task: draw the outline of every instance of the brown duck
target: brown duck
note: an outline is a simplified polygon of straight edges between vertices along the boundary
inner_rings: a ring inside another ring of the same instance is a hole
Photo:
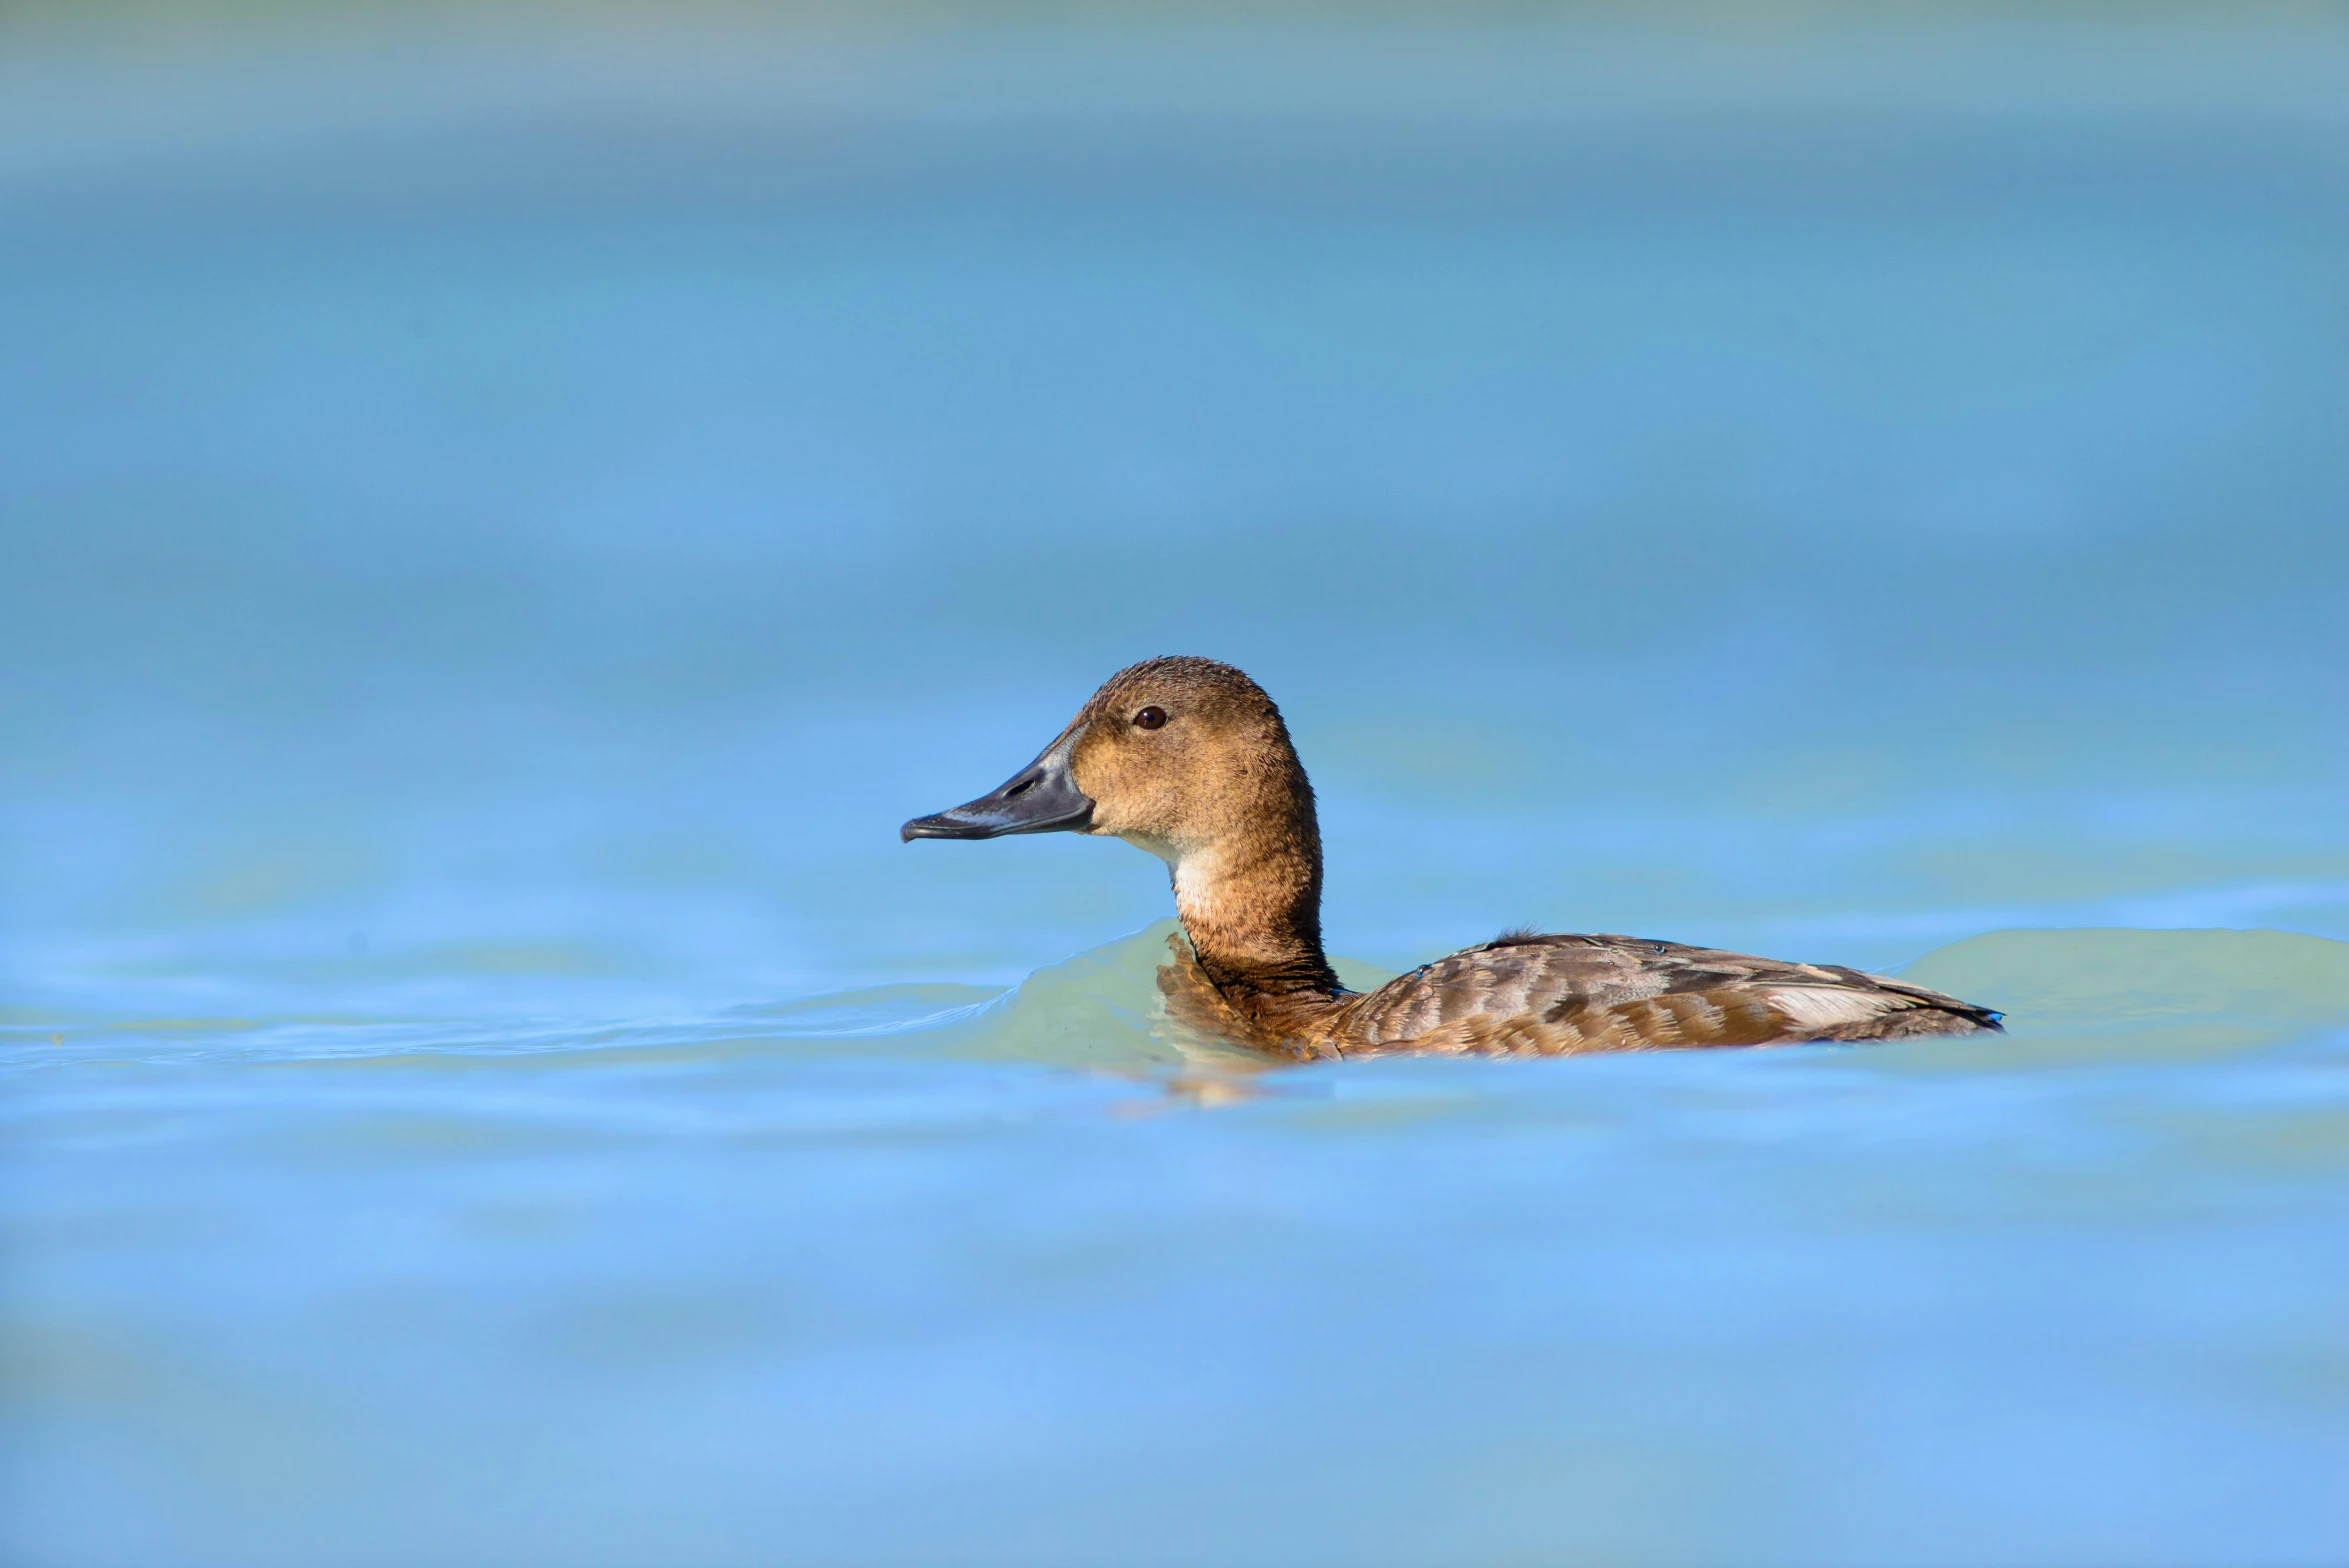
[[[1151,659],[1115,674],[1036,760],[995,791],[965,805],[905,823],[901,837],[974,839],[1057,830],[1120,837],[1167,862],[1188,947],[1159,977],[1174,1016],[1193,1027],[1268,1052],[1306,1059],[1398,1052],[1535,1054],[1898,1038],[2000,1032],[1999,1014],[1939,993],[1839,966],[1813,966],[1626,936],[1512,934],[1433,962],[1363,994],[1342,988],[1321,946],[1321,859],[1313,793],[1275,703],[1242,671],[1204,658]]]

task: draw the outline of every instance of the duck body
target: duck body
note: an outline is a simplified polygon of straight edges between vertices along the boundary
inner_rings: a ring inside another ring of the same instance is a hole
[[[1322,860],[1311,789],[1276,706],[1243,672],[1207,659],[1151,659],[1114,675],[1036,761],[986,797],[903,825],[902,837],[984,838],[1048,830],[1122,837],[1166,860],[1184,931],[1159,979],[1171,1015],[1186,1027],[1269,1054],[1305,1060],[1397,1053],[1540,1055],[2001,1032],[1998,1013],[1931,991],[1845,967],[1791,963],[1671,942],[1611,935],[1513,933],[1433,962],[1363,994],[1342,988],[1323,951],[1318,924]]]
[[[1214,983],[1182,943],[1159,978],[1173,1016],[1190,1027],[1268,1052],[1306,1060],[1399,1052],[1465,1055],[1550,1055],[1818,1041],[1860,1041],[2001,1031],[1997,1014],[1946,995],[1845,967],[1791,963],[1677,943],[1617,935],[1514,933],[1423,966],[1367,993],[1269,997]]]

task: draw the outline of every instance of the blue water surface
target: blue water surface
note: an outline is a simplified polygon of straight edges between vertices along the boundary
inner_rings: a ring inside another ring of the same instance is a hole
[[[1925,5],[1886,13],[904,12],[23,9],[0,23],[0,1270],[0,1558],[22,1564],[1275,1563],[2319,1564],[2349,1554],[2349,571],[2349,30],[2329,11],[2016,12]],[[1172,651],[1238,662],[1280,699],[1322,799],[1331,946],[1361,983],[1513,926],[1630,932],[1905,972],[2010,1013],[2006,1039],[1562,1061],[1385,1061],[1267,1072],[1169,1033],[1152,984],[1171,910],[1162,868],[1116,843],[898,844],[896,824],[997,784],[1122,663]]]

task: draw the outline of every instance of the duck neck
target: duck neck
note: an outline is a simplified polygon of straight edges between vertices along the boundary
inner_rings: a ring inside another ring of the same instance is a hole
[[[1340,988],[1322,947],[1319,920],[1321,869],[1318,837],[1307,824],[1305,832],[1214,843],[1192,850],[1173,863],[1172,876],[1179,917],[1203,972],[1226,995],[1328,998]]]

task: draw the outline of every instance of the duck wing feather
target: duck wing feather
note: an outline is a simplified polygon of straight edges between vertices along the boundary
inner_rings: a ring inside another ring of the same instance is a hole
[[[1809,965],[1622,935],[1511,935],[1439,960],[1344,1003],[1327,1030],[1341,1050],[1401,1050],[1481,1054],[1564,1054],[1598,1051],[1898,1038],[1926,1034],[1999,1032],[1998,1014],[1943,994],[1841,966]]]

